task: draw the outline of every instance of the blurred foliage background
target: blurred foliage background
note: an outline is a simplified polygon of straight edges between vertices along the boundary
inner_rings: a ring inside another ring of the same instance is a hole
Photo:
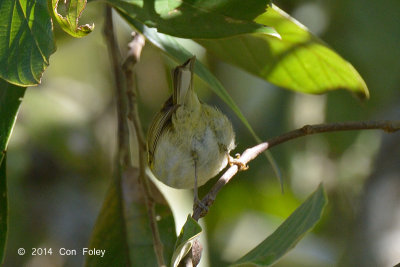
[[[5,266],[80,266],[84,260],[82,255],[72,256],[18,256],[16,250],[21,247],[28,249],[32,247],[79,249],[86,247],[96,218],[112,176],[112,166],[115,144],[116,122],[113,94],[113,80],[106,47],[102,35],[103,4],[90,3],[84,13],[82,22],[94,22],[97,29],[86,38],[75,39],[56,29],[58,51],[51,57],[50,66],[43,76],[41,85],[27,90],[8,149],[9,233]],[[269,234],[323,181],[330,200],[322,220],[304,240],[276,266],[392,266],[400,262],[400,134],[389,135],[374,131],[323,134],[304,138],[279,146],[271,150],[283,173],[285,193],[281,194],[279,185],[266,159],[261,156],[252,162],[248,171],[240,173],[221,192],[204,221],[208,242],[202,265],[222,266],[238,258]],[[260,137],[267,139],[306,124],[354,120],[391,119],[400,117],[400,30],[400,1],[390,0],[383,3],[371,0],[325,0],[295,1],[281,0],[274,3],[304,24],[346,59],[352,63],[366,81],[371,94],[371,100],[361,102],[347,92],[338,91],[316,96],[294,93],[280,89],[218,60],[215,56],[206,54],[201,47],[191,47],[193,53],[213,71],[237,103]],[[143,51],[140,63],[136,67],[136,77],[140,93],[140,109],[142,122],[146,131],[153,116],[170,93],[170,71],[176,64],[148,43]],[[201,99],[220,108],[232,119],[237,135],[237,153],[255,144],[248,131],[233,114],[200,80],[196,78],[195,85]],[[190,210],[192,198],[190,192],[169,189],[168,197],[176,214],[179,229]],[[117,20],[120,45],[124,52],[131,30],[122,20]],[[215,178],[199,190],[203,195],[214,183]]]

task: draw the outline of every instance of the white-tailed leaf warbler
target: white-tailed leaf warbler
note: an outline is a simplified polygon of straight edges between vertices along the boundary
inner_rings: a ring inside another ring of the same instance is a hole
[[[153,120],[148,133],[148,145],[149,165],[156,177],[165,184],[174,188],[187,189],[195,188],[195,197],[197,201],[197,188],[219,173],[228,164],[229,153],[235,146],[235,135],[230,120],[218,109],[201,102],[198,98],[193,87],[193,71],[196,58],[194,56],[182,65],[175,68],[173,75],[173,94],[165,103],[161,110]]]

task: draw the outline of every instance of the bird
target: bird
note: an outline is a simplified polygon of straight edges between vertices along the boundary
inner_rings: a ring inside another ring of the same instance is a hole
[[[161,109],[155,116],[150,126],[147,139],[148,161],[149,166],[156,178],[163,183],[171,187],[181,189],[194,189],[194,201],[199,203],[198,188],[215,176],[226,167],[231,158],[230,153],[235,147],[235,135],[231,121],[217,108],[200,101],[193,87],[193,76],[196,57],[194,56],[181,65],[176,67],[173,72],[173,93],[164,104]]]

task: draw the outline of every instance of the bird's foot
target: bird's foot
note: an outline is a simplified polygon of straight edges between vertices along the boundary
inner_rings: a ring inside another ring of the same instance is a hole
[[[202,214],[203,212],[207,213],[208,211],[208,206],[207,206],[204,204],[203,203],[198,197],[199,196],[195,194],[194,198],[193,209],[194,210],[198,207],[202,210]]]
[[[240,161],[240,155],[239,153],[235,155],[235,158],[231,157],[233,156],[228,155],[228,162],[230,166],[235,165],[237,165],[240,171],[243,171],[248,169],[249,168],[248,165]]]

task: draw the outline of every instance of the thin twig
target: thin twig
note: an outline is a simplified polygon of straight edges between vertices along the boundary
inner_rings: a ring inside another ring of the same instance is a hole
[[[128,106],[127,117],[133,124],[137,135],[138,143],[141,149],[145,152],[146,148],[146,144],[144,136],[139,117],[137,101],[137,89],[134,85],[134,81],[133,76],[134,76],[133,69],[136,63],[139,61],[142,49],[145,43],[144,36],[133,31],[132,36],[133,40],[128,44],[128,48],[129,48],[127,56],[123,64],[123,69],[126,80],[127,87],[126,92],[128,102]],[[133,89],[136,88],[136,90]]]
[[[129,138],[129,134],[128,127],[125,121],[126,120],[127,108],[126,100],[124,94],[126,90],[126,86],[125,79],[122,73],[121,62],[121,56],[116,39],[114,31],[111,7],[107,6],[106,9],[106,14],[104,28],[104,33],[107,44],[109,49],[109,53],[111,57],[111,61],[113,69],[115,81],[115,89],[117,112],[117,123],[118,147],[118,151],[120,151],[121,158],[120,159],[122,164],[126,165],[130,162],[128,150]]]
[[[334,123],[311,125],[306,125],[301,128],[287,133],[274,138],[268,141],[270,147],[272,147],[292,139],[304,136],[318,133],[331,132],[344,131],[357,130],[361,130],[380,129],[386,132],[394,132],[399,130],[400,125],[400,121],[363,121],[359,122],[348,122]]]
[[[296,138],[319,133],[342,131],[359,130],[380,129],[386,132],[392,133],[400,130],[400,121],[368,121],[364,122],[354,122],[332,123],[312,125],[306,125],[299,129],[291,131],[248,149],[247,148],[237,160],[242,166],[246,166],[253,159],[266,150],[272,147]],[[209,208],[214,201],[218,193],[233,177],[240,169],[236,164],[230,167],[221,177],[207,194],[201,201],[202,205],[195,205],[192,217],[196,220],[198,220],[206,215],[209,209],[204,209],[204,207]]]
[[[127,86],[128,111],[127,116],[129,120],[133,123],[136,133],[138,143],[139,155],[139,179],[143,185],[144,197],[148,214],[150,225],[152,231],[153,243],[158,265],[161,266],[166,266],[163,257],[163,246],[158,229],[155,208],[155,203],[151,193],[149,182],[145,174],[146,162],[146,145],[140,120],[138,111],[137,98],[137,89],[134,85],[133,74],[133,69],[136,63],[139,61],[142,49],[145,43],[145,40],[143,36],[137,33],[132,33],[133,40],[128,44],[129,49],[127,57],[123,65],[123,68]]]

